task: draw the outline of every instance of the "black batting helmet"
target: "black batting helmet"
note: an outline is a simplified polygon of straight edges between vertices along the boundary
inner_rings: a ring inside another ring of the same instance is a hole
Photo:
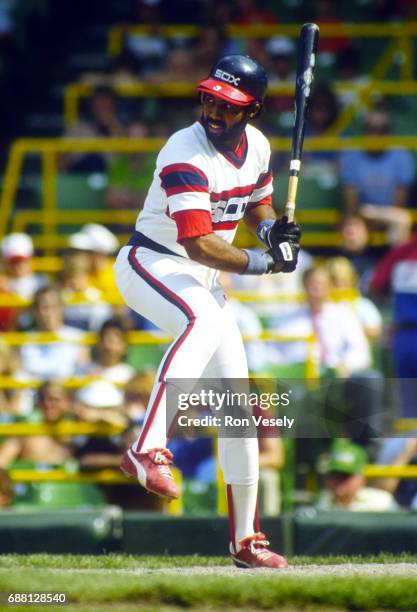
[[[219,59],[213,67],[208,77],[199,83],[197,89],[202,92],[209,93],[238,106],[249,106],[257,102],[262,103],[267,86],[267,76],[265,70],[259,63],[248,56],[235,54],[237,55],[228,55]]]

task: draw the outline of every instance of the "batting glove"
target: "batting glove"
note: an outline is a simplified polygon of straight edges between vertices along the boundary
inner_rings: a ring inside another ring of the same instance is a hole
[[[280,272],[287,273],[293,272],[296,269],[300,247],[298,241],[289,239],[289,240],[282,241],[277,244],[267,252],[271,255],[275,263],[281,263],[282,265]]]
[[[301,228],[296,222],[288,222],[287,216],[283,216],[281,219],[277,220],[268,219],[261,222],[258,226],[256,232],[259,239],[268,247],[274,250],[277,248],[280,243],[288,241],[299,242],[301,235]]]

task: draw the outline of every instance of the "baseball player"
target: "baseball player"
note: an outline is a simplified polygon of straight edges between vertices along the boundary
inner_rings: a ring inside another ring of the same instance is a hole
[[[246,55],[229,55],[220,59],[197,88],[201,94],[202,114],[198,121],[172,135],[159,153],[153,180],[129,244],[120,250],[115,266],[117,284],[126,304],[175,338],[160,364],[140,437],[125,454],[121,467],[127,475],[136,477],[141,485],[160,496],[176,499],[179,495],[169,467],[174,458],[167,448],[166,399],[167,378],[248,378],[247,361],[240,333],[218,280],[219,271],[256,275],[294,271],[299,249],[300,228],[283,217],[278,220],[272,207],[272,179],[269,143],[261,132],[249,124],[262,110],[267,78],[264,68]],[[231,535],[230,549],[233,560],[238,567],[287,567],[287,560],[269,550],[265,536],[254,529],[257,499],[258,465],[258,442],[256,438],[221,438],[219,442],[219,459],[227,487]],[[237,226],[243,217],[266,246],[266,250],[242,250],[232,245]]]

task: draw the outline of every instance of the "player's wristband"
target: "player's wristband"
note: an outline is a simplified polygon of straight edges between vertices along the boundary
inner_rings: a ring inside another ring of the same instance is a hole
[[[271,245],[269,242],[269,234],[271,227],[275,224],[275,219],[265,219],[259,223],[256,229],[256,234],[260,241],[264,243],[266,246],[271,247]]]
[[[248,275],[261,275],[270,272],[274,266],[275,262],[272,256],[268,252],[264,251],[260,251],[249,249],[243,249],[248,257],[248,261],[247,265],[245,269],[241,274]]]

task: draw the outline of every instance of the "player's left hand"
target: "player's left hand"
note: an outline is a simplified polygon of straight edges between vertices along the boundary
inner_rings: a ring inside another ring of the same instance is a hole
[[[296,268],[298,260],[298,255],[300,248],[298,241],[289,239],[291,240],[285,240],[278,243],[275,248],[272,248],[267,252],[271,255],[275,262],[275,266],[272,272],[281,272],[286,273],[293,272]]]

